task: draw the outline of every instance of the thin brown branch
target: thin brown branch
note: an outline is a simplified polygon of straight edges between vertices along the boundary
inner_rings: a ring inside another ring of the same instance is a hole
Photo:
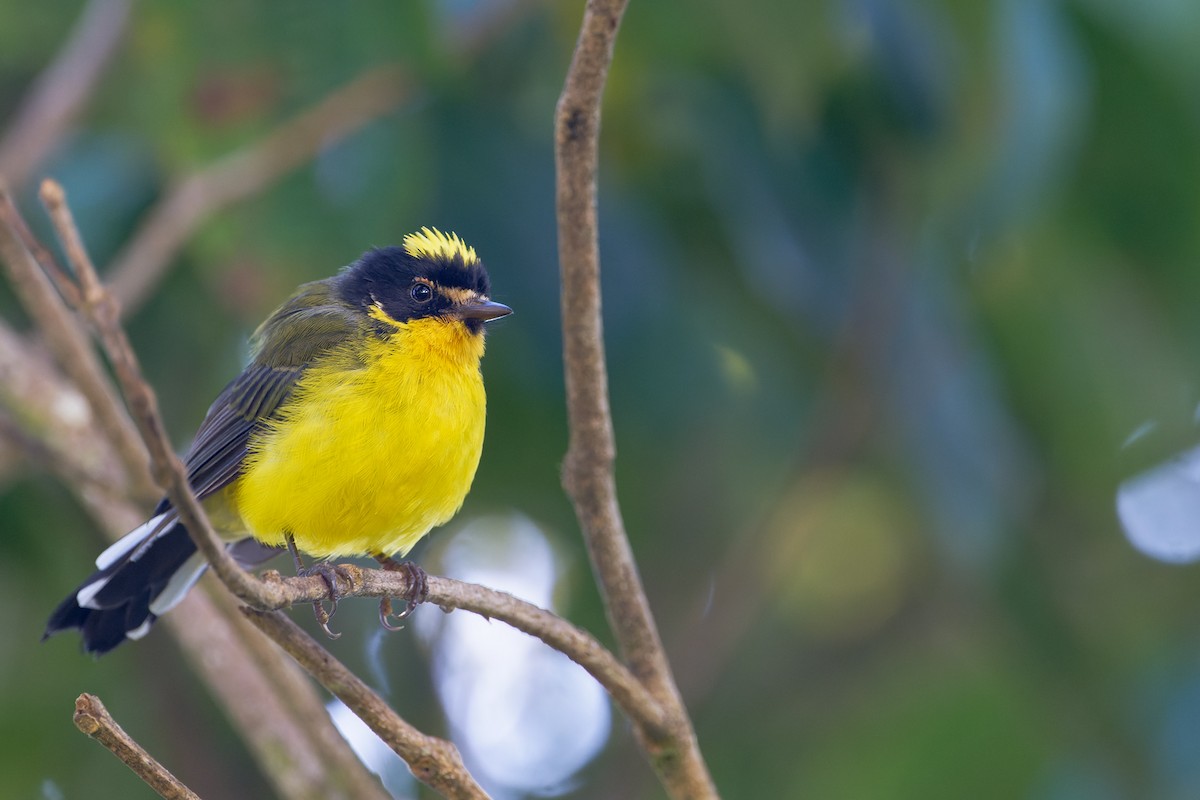
[[[570,441],[563,466],[563,483],[575,507],[614,633],[633,671],[670,714],[670,734],[663,739],[639,728],[639,736],[669,794],[680,799],[717,796],[670,669],[629,544],[616,495],[614,475],[615,447],[609,401],[602,328],[596,190],[601,99],[612,58],[615,38],[628,0],[591,0],[587,3],[579,39],[556,111],[557,215],[561,272],[565,371]]]
[[[0,186],[0,256],[6,265],[10,280],[21,302],[36,324],[59,363],[86,398],[99,423],[107,432],[133,483],[133,492],[144,500],[152,499],[157,493],[149,479],[145,449],[93,348],[88,335],[22,242],[20,230],[25,224],[12,222],[20,217],[6,191]]]
[[[52,280],[58,292],[72,309],[79,309],[83,303],[78,288],[69,276],[65,274],[51,253],[45,248],[28,227],[14,201],[10,191],[0,181],[0,221],[9,226],[35,260]]]
[[[110,715],[98,697],[85,693],[78,697],[75,704],[74,723],[79,730],[100,743],[109,750],[159,795],[167,800],[199,800],[198,796],[184,785],[125,732]]]
[[[666,715],[658,702],[619,660],[592,636],[551,612],[506,593],[478,585],[436,576],[428,576],[428,602],[446,609],[459,609],[504,622],[563,653],[582,667],[606,689],[620,708],[637,724],[662,736],[666,731]],[[364,569],[352,564],[341,564],[340,568],[344,579],[337,578],[340,597],[400,597],[409,595],[413,587],[406,572]],[[263,575],[264,582],[272,585],[277,602],[261,610],[276,610],[327,598],[329,590],[322,577],[284,578],[273,570]]]
[[[424,734],[399,717],[381,698],[287,617],[279,612],[262,612],[247,608],[243,610],[248,620],[272,639],[320,683],[343,702],[405,761],[416,778],[448,798],[487,798],[486,794],[466,770],[457,749],[450,742]]]
[[[354,800],[389,800],[391,796],[377,776],[368,770],[352,749],[346,739],[333,723],[322,696],[305,673],[245,619],[235,598],[215,582],[208,582],[208,596],[225,611],[241,635],[239,644],[244,654],[259,664],[263,677],[280,697],[286,698],[288,708],[283,712],[294,729],[309,738],[305,750],[315,750],[317,756],[306,769],[320,772],[318,779],[310,784],[318,788],[312,793],[318,798],[350,797]],[[304,758],[298,753],[291,753],[296,760]]]
[[[162,423],[155,394],[142,377],[137,358],[120,323],[116,301],[100,282],[66,202],[62,187],[54,180],[43,181],[41,194],[61,242],[80,284],[85,311],[99,335],[133,415],[134,421],[150,453],[152,472],[157,483],[162,486],[197,548],[204,554],[216,574],[241,599],[259,604],[262,584],[240,568],[228,553],[212,528],[189,484],[183,464],[175,453]]]
[[[457,608],[502,621],[565,654],[588,672],[607,690],[614,701],[635,723],[658,736],[666,735],[666,716],[661,705],[622,663],[590,634],[568,623],[553,613],[503,592],[482,586],[429,575],[429,601],[445,608]],[[376,573],[367,583],[387,581],[387,576],[398,574],[384,571],[371,571]],[[385,591],[390,596],[403,596],[390,591]]]
[[[260,140],[187,176],[150,210],[138,229],[110,264],[111,288],[126,314],[140,306],[181,247],[204,221],[217,211],[257,193],[312,158],[322,148],[329,147],[380,116],[398,107],[408,95],[407,75],[399,66],[392,65],[368,70]]]
[[[130,0],[91,0],[84,9],[70,36],[53,61],[40,75],[22,102],[0,146],[0,175],[16,186],[22,186],[51,151],[57,146],[75,118],[86,105],[123,37],[130,14]]]

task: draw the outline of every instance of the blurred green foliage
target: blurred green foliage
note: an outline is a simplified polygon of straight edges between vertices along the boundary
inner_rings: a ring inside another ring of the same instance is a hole
[[[726,797],[903,798],[1186,798],[1200,793],[1197,571],[1148,561],[1123,541],[1112,508],[1119,480],[1195,442],[1200,383],[1200,114],[1200,5],[1169,0],[792,0],[633,2],[625,21],[606,98],[600,188],[606,331],[619,450],[618,477],[633,546],[716,781]],[[150,303],[131,318],[130,329],[180,447],[243,358],[247,332],[292,289],[424,224],[460,232],[490,264],[496,296],[518,312],[493,330],[484,367],[491,403],[486,453],[464,515],[516,508],[548,528],[569,563],[563,608],[593,632],[606,627],[557,469],[565,446],[553,199],[552,113],[577,30],[582,3],[522,3],[498,19],[471,57],[459,45],[466,30],[504,2],[189,2],[136,3],[127,40],[78,126],[41,170],[64,181],[98,263],[105,264],[172,179],[252,141],[366,68],[394,60],[411,72],[412,99],[258,196],[216,216],[191,241]],[[102,541],[66,491],[32,469],[0,486],[0,602],[9,612],[0,651],[0,774],[13,797],[148,797],[133,777],[69,725],[72,698],[83,689],[99,693],[125,726],[204,797],[263,797],[268,790],[211,702],[161,633],[93,664],[66,637],[37,645],[45,615],[87,570]],[[0,5],[0,120],[6,119],[66,34],[81,4]],[[659,797],[660,791],[619,725],[609,748],[572,791],[578,797]],[[387,640],[394,702],[431,731],[442,725],[415,641],[403,633]],[[358,668],[374,613],[347,602],[336,652]],[[1154,430],[1126,447],[1128,436],[1149,421]]]

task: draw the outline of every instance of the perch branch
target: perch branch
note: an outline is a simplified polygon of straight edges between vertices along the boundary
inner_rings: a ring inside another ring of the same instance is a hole
[[[143,781],[165,800],[199,800],[198,796],[185,786],[122,729],[111,716],[98,697],[85,693],[78,697],[75,704],[74,723],[79,730],[99,742],[130,768]]]
[[[640,738],[665,787],[674,798],[717,796],[673,677],[636,566],[617,500],[614,475],[615,447],[609,401],[602,328],[596,190],[601,99],[613,53],[615,38],[628,0],[588,0],[580,35],[557,107],[555,121],[556,189],[569,441],[563,465],[563,483],[575,507],[614,633],[632,670],[670,714],[670,734],[665,738],[640,728]]]
[[[388,800],[391,796],[376,775],[368,770],[333,723],[322,696],[307,674],[248,622],[241,613],[238,601],[216,581],[208,581],[206,596],[224,611],[224,620],[232,620],[240,636],[236,645],[244,656],[257,662],[261,669],[255,671],[287,705],[278,719],[287,719],[293,730],[308,739],[302,751],[286,750],[296,762],[305,759],[305,753],[315,751],[317,757],[309,764],[296,769],[297,773],[311,771],[319,773],[315,779],[303,778],[315,800],[344,796],[356,800]],[[187,617],[180,617],[180,625],[187,625]]]
[[[308,672],[344,703],[406,762],[415,777],[448,798],[487,798],[486,794],[465,769],[458,751],[450,742],[423,734],[401,718],[374,692],[287,617],[277,612],[264,612],[243,608],[247,619],[272,639]]]
[[[582,667],[606,689],[617,704],[633,721],[651,731],[662,734],[666,732],[666,717],[660,704],[619,660],[592,636],[551,612],[503,592],[478,585],[430,575],[428,579],[428,602],[446,609],[459,609],[504,622],[563,653]],[[413,587],[406,573],[362,568],[352,564],[340,564],[341,576],[335,577],[340,597],[399,597],[408,595]],[[260,610],[277,610],[328,598],[329,588],[322,577],[284,578],[276,571],[267,571],[262,581],[271,587],[272,600]]]

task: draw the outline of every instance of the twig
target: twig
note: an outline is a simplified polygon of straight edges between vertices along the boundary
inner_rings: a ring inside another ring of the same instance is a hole
[[[613,471],[615,451],[602,332],[596,189],[601,100],[617,32],[628,0],[588,0],[575,53],[556,110],[557,211],[562,290],[565,371],[570,439],[563,467],[563,483],[575,507],[614,633],[633,671],[671,715],[671,733],[664,740],[643,729],[638,732],[665,787],[674,798],[717,796],[673,677],[635,563],[617,501]]]
[[[592,675],[609,693],[618,706],[637,724],[658,737],[666,733],[666,716],[661,705],[620,661],[588,633],[571,625],[553,613],[503,592],[478,585],[435,576],[428,576],[429,601],[445,608],[457,608],[502,621],[565,654]],[[374,570],[381,581],[396,573]],[[387,592],[390,596],[402,596],[393,591]]]
[[[99,423],[107,432],[131,479],[134,492],[144,500],[152,500],[157,494],[149,479],[145,448],[115,392],[85,332],[21,240],[20,231],[25,225],[12,223],[20,217],[6,191],[0,186],[0,255],[7,266],[10,279],[23,305],[32,317],[58,361],[86,398]]]
[[[0,178],[0,220],[9,226],[25,247],[51,279],[59,293],[71,308],[78,310],[83,304],[78,288],[62,270],[53,256],[32,233],[16,205],[11,193]]]
[[[162,797],[168,800],[199,800],[198,796],[176,778],[123,730],[110,715],[98,697],[85,693],[78,697],[75,704],[74,723],[79,730],[102,744]]]
[[[24,99],[0,146],[0,174],[15,186],[21,186],[61,139],[70,124],[86,104],[122,38],[129,18],[130,0],[91,0],[84,9],[70,36],[53,61],[40,75]]]
[[[458,751],[450,742],[421,733],[401,718],[375,693],[286,616],[277,612],[263,612],[244,608],[247,619],[277,643],[307,671],[344,703],[405,761],[416,778],[448,798],[487,798],[486,794],[465,769]]]
[[[241,569],[226,551],[201,508],[188,482],[183,464],[174,452],[161,420],[155,394],[142,377],[137,358],[119,321],[119,312],[114,298],[100,283],[66,202],[63,188],[55,181],[47,180],[42,183],[41,194],[67,256],[79,281],[85,310],[93,324],[109,357],[138,429],[149,451],[154,479],[162,486],[197,548],[202,552],[219,578],[240,598],[261,605],[261,583]]]
[[[302,164],[322,148],[330,146],[402,103],[409,91],[405,71],[394,65],[368,70],[259,141],[189,175],[152,208],[128,242],[114,258],[109,270],[111,290],[127,314],[141,305],[176,253],[201,224],[216,211],[253,195]]]

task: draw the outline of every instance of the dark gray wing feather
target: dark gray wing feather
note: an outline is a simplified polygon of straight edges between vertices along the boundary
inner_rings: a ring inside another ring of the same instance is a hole
[[[335,298],[329,280],[305,285],[259,327],[252,339],[253,355],[251,362],[222,392],[211,406],[184,460],[191,486],[200,499],[210,496],[229,484],[239,475],[251,437],[278,412],[307,368],[358,333],[360,328],[359,317],[346,305]],[[155,513],[161,513],[171,507],[165,498]]]

